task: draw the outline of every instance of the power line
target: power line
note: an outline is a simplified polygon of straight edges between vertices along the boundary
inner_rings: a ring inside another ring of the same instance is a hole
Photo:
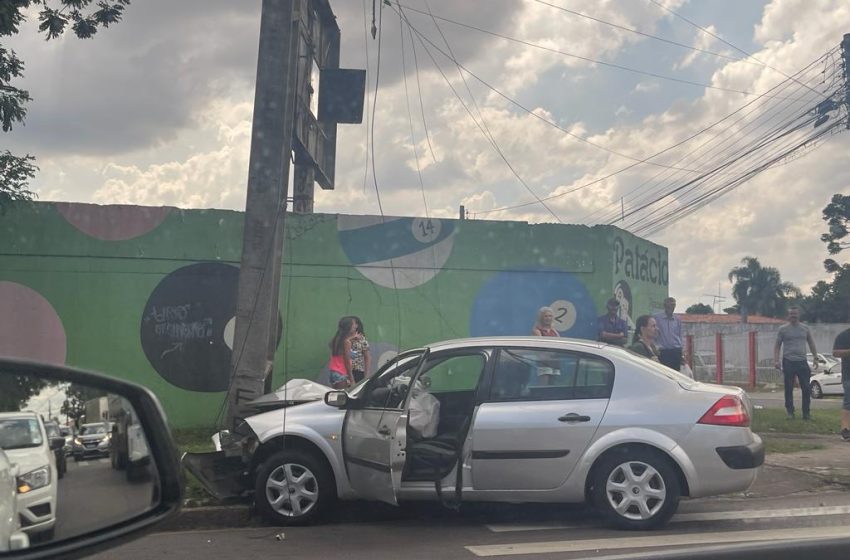
[[[517,38],[440,16],[434,16],[438,19],[462,27],[534,48],[606,67],[648,76],[659,79],[715,90],[752,96],[759,96],[764,94],[749,91],[723,87],[666,75],[591,58]],[[406,7],[404,9],[428,15],[424,12],[413,8]]]
[[[405,22],[417,36],[425,49],[427,43],[446,58],[490,90],[536,119],[582,142],[614,155],[640,163],[667,168],[671,166],[651,161],[655,156],[645,159],[637,158],[606,147],[589,140],[570,131],[538,114],[496,88],[461,64],[456,58],[444,51],[414,26],[405,15]],[[682,170],[698,173],[694,170],[675,168]]]
[[[431,141],[427,123],[425,116],[424,106],[420,81],[420,74],[419,70],[417,52],[413,34],[409,33],[411,48],[413,55],[416,78],[417,87],[420,110],[425,136],[430,153],[434,162],[437,163],[437,159],[434,152]]]
[[[537,194],[525,181],[519,174],[504,154],[495,139],[486,127],[486,123],[482,126],[475,117],[472,112],[455,89],[423,41],[423,35],[412,25],[400,6],[398,11],[411,31],[417,35],[423,47],[448,86],[464,108],[479,130],[485,137],[515,177],[532,196],[560,223],[561,219]],[[425,40],[450,60],[454,62],[459,72],[462,67],[453,56],[447,55],[426,38]],[[464,79],[465,84],[474,104],[474,97]],[[452,48],[446,42],[448,49]],[[477,110],[481,114],[480,109]]]
[[[698,52],[733,61],[742,61],[750,64],[765,65],[762,63],[756,63],[747,61],[743,59],[708,50],[661,37],[632,28],[624,26],[592,16],[541,0],[533,0],[537,3],[551,7],[570,14],[634,34],[672,45]]]
[[[791,76],[780,70],[763,62],[752,55],[716,34],[692,21],[674,10],[663,5],[656,0],[649,0],[655,5],[696,28],[705,33],[731,47],[757,62],[774,71],[779,73],[788,79],[795,80]],[[810,88],[808,88],[812,91],[816,91]]]
[[[414,131],[413,121],[409,97],[406,72],[404,25],[400,13],[399,15],[399,24],[401,51],[402,71],[405,94],[406,105],[410,129],[411,141],[411,146],[414,157],[419,184],[426,218],[430,217],[425,193],[425,189],[420,166]]]
[[[710,144],[717,143],[706,154],[711,154],[735,137],[724,137],[724,134],[732,130],[742,121],[765,105],[773,100],[760,99],[751,101],[731,114],[727,118],[752,105],[751,109],[724,129],[677,160],[677,164],[690,158],[694,159],[688,166],[692,166],[700,159],[704,159],[705,155],[695,156],[701,149]],[[619,220],[620,212],[620,200],[610,203],[606,216],[597,220],[603,222],[614,223]],[[765,118],[770,113],[764,112],[756,118],[737,130],[739,137],[733,144],[737,144],[752,133],[748,131],[747,135],[741,136],[741,132],[747,128],[754,125],[761,119]],[[657,179],[662,175],[672,173],[668,170],[664,170],[639,185],[632,192],[636,192],[651,181]],[[802,76],[808,74],[813,66],[825,58],[821,56],[796,74]],[[652,189],[647,194],[643,195],[644,200],[648,199],[653,191],[658,192],[663,188],[663,182]],[[790,86],[792,82],[787,80],[777,86],[779,90],[783,90]],[[581,221],[586,221],[592,216],[604,210],[604,208],[593,212]],[[632,198],[628,194],[625,199]],[[780,106],[785,102],[779,102]]]

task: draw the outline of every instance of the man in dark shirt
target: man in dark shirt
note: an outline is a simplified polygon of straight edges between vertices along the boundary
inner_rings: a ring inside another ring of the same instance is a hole
[[[836,338],[833,349],[833,355],[837,358],[841,359],[842,382],[844,391],[843,404],[843,409],[841,415],[841,435],[844,440],[850,442],[850,328],[839,334]]]
[[[597,323],[598,340],[610,344],[621,346],[625,346],[628,338],[628,326],[625,320],[619,318],[618,313],[620,304],[616,298],[610,298],[607,303],[607,314],[599,317]]]

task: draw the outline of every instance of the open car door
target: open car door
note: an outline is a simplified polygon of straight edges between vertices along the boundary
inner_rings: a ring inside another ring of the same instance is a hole
[[[352,408],[348,410],[343,429],[343,454],[349,481],[360,497],[377,500],[396,505],[406,456],[408,414],[405,408],[410,384],[419,365],[427,355],[427,350],[417,350],[399,355],[375,374],[356,395]]]

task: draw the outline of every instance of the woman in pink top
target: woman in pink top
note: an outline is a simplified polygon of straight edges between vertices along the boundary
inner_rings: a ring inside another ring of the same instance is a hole
[[[353,317],[344,317],[339,320],[337,332],[329,344],[331,352],[331,357],[328,366],[331,386],[335,389],[343,389],[352,385],[351,342],[351,338],[356,335],[356,323]]]
[[[558,331],[553,328],[554,318],[554,311],[549,307],[541,307],[537,315],[537,319],[532,331],[533,336],[556,337],[560,337]],[[540,385],[552,385],[556,377],[560,376],[559,364],[554,362],[550,363],[545,363],[541,362],[538,367],[538,377]]]

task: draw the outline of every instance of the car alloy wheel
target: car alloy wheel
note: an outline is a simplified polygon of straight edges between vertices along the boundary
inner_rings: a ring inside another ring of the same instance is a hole
[[[286,463],[277,467],[271,472],[266,480],[266,498],[272,508],[278,513],[287,517],[299,517],[307,514],[315,507],[318,500],[319,487],[315,475],[303,465],[291,463]]]
[[[609,505],[625,518],[633,520],[648,520],[659,512],[664,505],[667,493],[664,480],[657,470],[650,465],[639,461],[629,461],[615,467],[608,477],[606,484],[606,495]]]
[[[821,385],[817,381],[811,382],[811,396],[816,399],[819,399],[823,397],[823,393]]]
[[[258,467],[255,482],[255,502],[258,512],[269,522],[280,525],[308,525],[320,519],[331,509],[336,497],[336,486],[332,472],[324,459],[318,453],[299,449],[286,449],[272,454]]]
[[[677,510],[681,492],[680,481],[674,462],[662,452],[642,446],[636,447],[623,446],[610,451],[593,467],[590,496],[598,510],[616,527],[629,530],[642,530],[658,528],[666,524]]]

